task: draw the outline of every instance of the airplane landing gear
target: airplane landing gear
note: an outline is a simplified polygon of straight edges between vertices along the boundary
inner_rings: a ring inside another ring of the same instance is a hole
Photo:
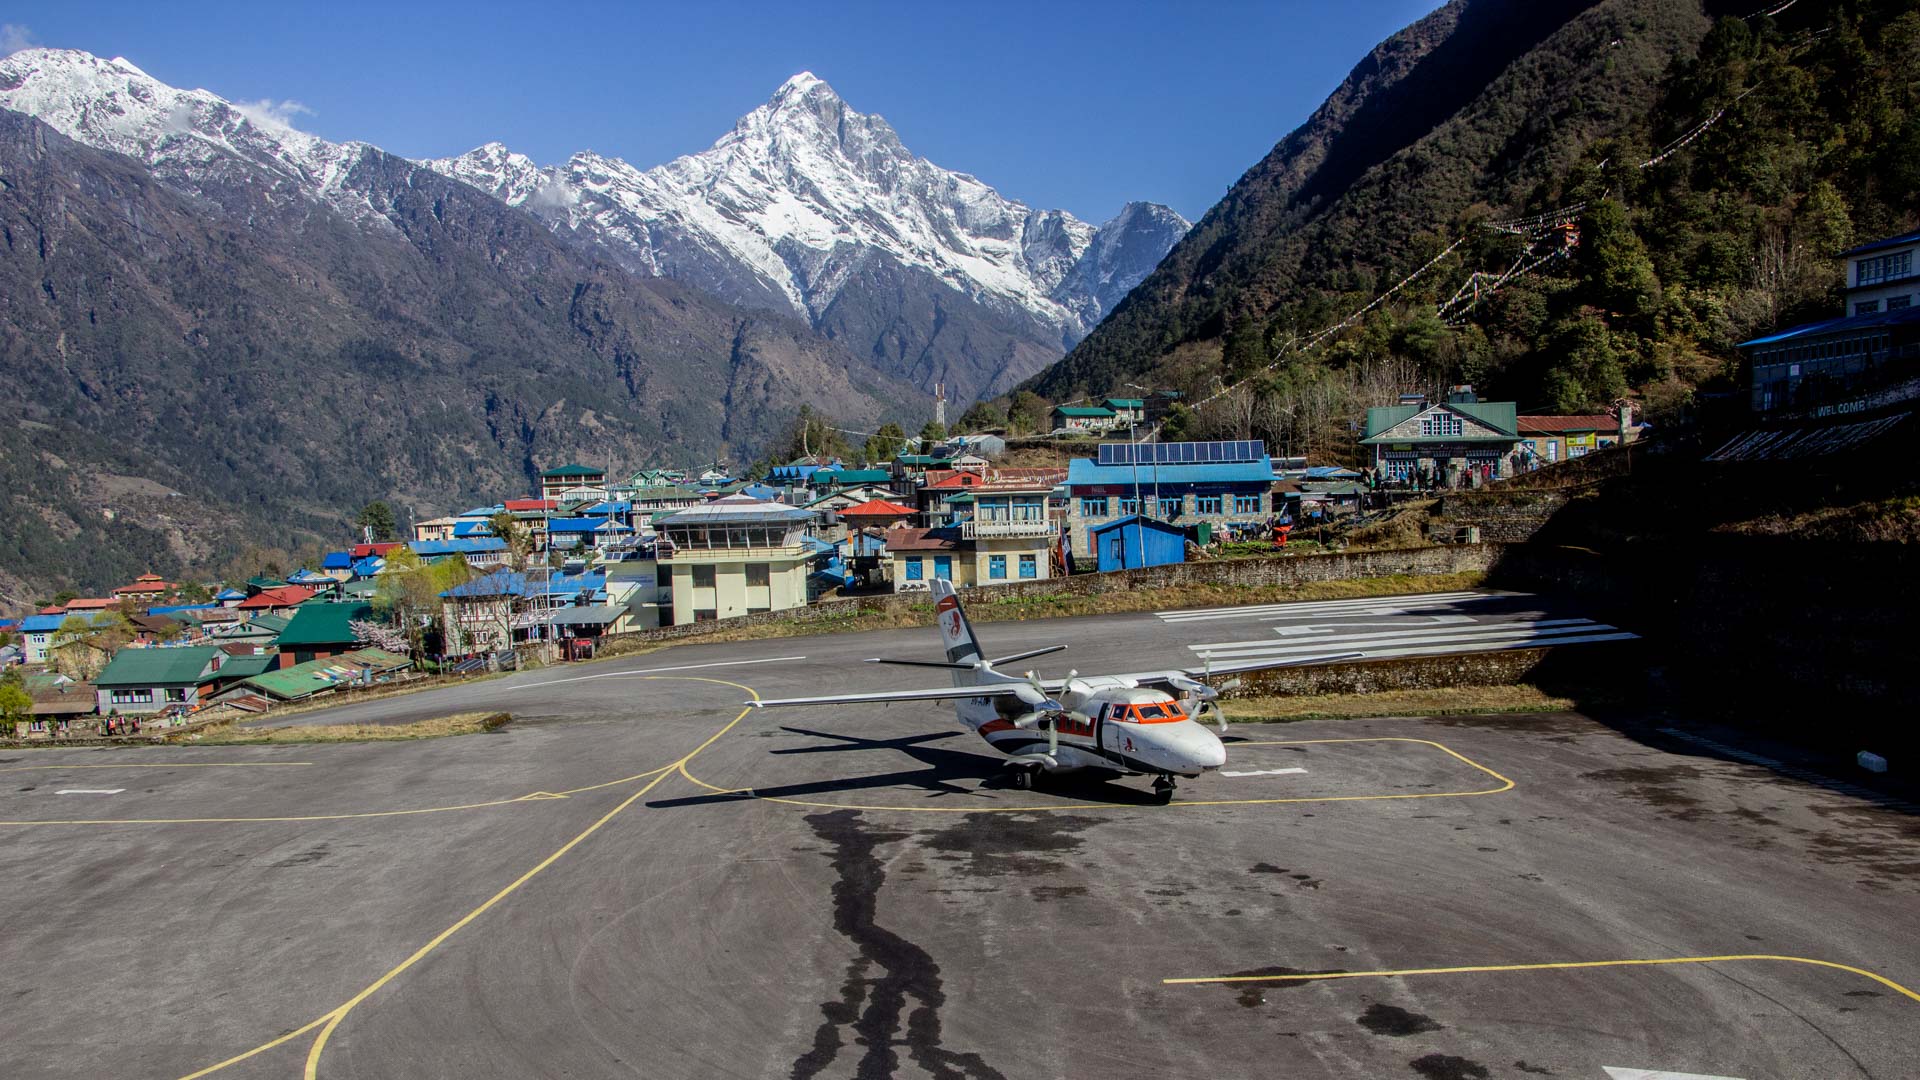
[[[1159,805],[1167,805],[1172,801],[1176,785],[1174,778],[1170,775],[1164,774],[1156,777],[1153,783],[1153,790]]]
[[[1011,780],[1013,788],[1017,790],[1025,791],[1034,789],[1037,785],[1043,768],[1038,765],[1020,765],[1013,768]]]

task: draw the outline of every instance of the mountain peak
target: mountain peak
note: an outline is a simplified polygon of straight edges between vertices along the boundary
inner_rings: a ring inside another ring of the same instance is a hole
[[[810,71],[802,71],[787,79],[775,92],[769,102],[777,103],[802,97],[818,88],[823,88],[826,95],[838,97],[827,83]]]

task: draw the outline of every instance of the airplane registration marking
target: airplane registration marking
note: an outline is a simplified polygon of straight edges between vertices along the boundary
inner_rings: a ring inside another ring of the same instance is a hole
[[[1399,742],[1429,746],[1500,782],[1497,786],[1467,791],[1401,793],[1366,795],[1273,797],[1202,800],[1177,800],[1153,809],[1403,800],[1483,796],[1503,793],[1516,787],[1515,781],[1437,741],[1407,737],[1368,737],[1337,739],[1250,741],[1231,744],[1237,747],[1311,745],[1382,742]],[[709,783],[690,773],[683,764],[678,770],[685,779],[713,793],[814,808],[947,814],[1051,812],[1073,810],[1112,810],[1134,808],[1134,804],[1111,802],[1089,802],[983,807],[908,806],[830,802],[760,794],[750,786],[728,788]]]
[[[1302,767],[1284,768],[1244,771],[1221,771],[1219,775],[1233,778],[1296,774],[1306,774],[1308,770]]]

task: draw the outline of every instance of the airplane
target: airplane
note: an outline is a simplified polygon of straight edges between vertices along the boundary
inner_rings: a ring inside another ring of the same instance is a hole
[[[987,660],[950,581],[932,581],[936,621],[946,653],[945,661],[874,658],[867,662],[952,670],[953,686],[947,687],[762,700],[743,703],[754,708],[951,700],[960,723],[1010,758],[1013,787],[1030,790],[1043,775],[1067,772],[1111,776],[1153,775],[1153,790],[1162,805],[1172,800],[1177,777],[1194,778],[1225,765],[1226,721],[1216,702],[1220,694],[1238,686],[1238,678],[1213,685],[1214,675],[1348,659],[1361,654],[1350,653],[1284,661],[1252,661],[1235,665],[1086,676],[1070,671],[1065,679],[1042,680],[1030,670],[1019,676],[997,670],[999,666],[1064,650],[1064,643]],[[1199,722],[1211,713],[1218,733]]]

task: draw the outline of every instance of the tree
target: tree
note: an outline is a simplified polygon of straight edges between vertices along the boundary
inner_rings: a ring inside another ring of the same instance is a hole
[[[9,736],[16,735],[19,725],[29,720],[33,704],[32,695],[25,689],[24,679],[17,667],[12,667],[0,676],[0,731]]]
[[[948,432],[946,426],[934,420],[929,420],[920,431],[918,437],[922,450],[932,444],[942,442],[947,438]]]
[[[907,438],[903,429],[895,422],[889,421],[881,427],[879,431],[868,438],[863,448],[863,458],[869,464],[879,464],[892,461],[906,443]]]
[[[1050,410],[1050,404],[1037,394],[1026,390],[1015,391],[1008,405],[1007,414],[1008,429],[1010,434],[1026,434],[1039,430],[1046,421]]]
[[[785,439],[779,445],[779,456],[781,463],[807,457],[824,459],[851,457],[851,450],[837,424],[832,420],[814,411],[810,406],[803,404]]]
[[[91,680],[110,661],[114,653],[134,639],[136,633],[126,615],[119,610],[110,610],[91,616],[73,614],[64,618],[49,642],[49,663],[55,670],[81,681]]]
[[[990,429],[1003,427],[1007,421],[1006,417],[991,401],[977,401],[961,415],[953,430],[964,433],[977,433]]]
[[[371,530],[372,539],[377,542],[390,541],[395,537],[396,521],[392,508],[383,500],[376,500],[370,502],[363,508],[355,522],[359,526]]]
[[[502,510],[490,516],[488,522],[493,535],[507,543],[509,567],[517,572],[525,570],[531,546],[531,538],[525,526],[510,511]]]
[[[451,558],[429,563],[410,550],[402,547],[391,554],[380,576],[373,606],[406,635],[412,656],[420,657],[425,655],[424,643],[429,628],[441,617],[443,609],[442,593],[471,579],[472,570],[463,558]]]
[[[1227,334],[1223,345],[1222,362],[1229,384],[1236,382],[1256,372],[1269,362],[1263,329],[1252,318],[1242,318],[1233,325]]]

